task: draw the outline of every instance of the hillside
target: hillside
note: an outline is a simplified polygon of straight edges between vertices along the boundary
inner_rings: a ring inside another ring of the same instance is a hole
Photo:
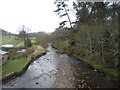
[[[1,34],[4,35],[12,35],[10,34],[14,35],[12,33],[8,32],[3,29],[0,28],[0,36]]]

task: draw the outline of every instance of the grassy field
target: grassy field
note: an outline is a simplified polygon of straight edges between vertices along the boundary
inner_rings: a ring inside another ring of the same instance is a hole
[[[22,40],[18,39],[14,36],[10,36],[6,35],[7,36],[3,35],[2,36],[2,44],[5,45],[3,44],[7,44],[20,45],[18,44],[22,45],[24,45],[20,43],[22,43]]]
[[[19,39],[15,36],[4,35],[0,35],[1,39],[2,37],[1,42],[2,45],[8,44],[12,44],[15,45],[24,46],[24,44],[23,40]],[[36,43],[36,39],[34,38],[30,38],[33,45],[34,44]]]

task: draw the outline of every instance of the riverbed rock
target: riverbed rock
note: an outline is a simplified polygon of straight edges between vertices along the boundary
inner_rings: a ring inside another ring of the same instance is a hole
[[[40,83],[36,82],[37,85]]]

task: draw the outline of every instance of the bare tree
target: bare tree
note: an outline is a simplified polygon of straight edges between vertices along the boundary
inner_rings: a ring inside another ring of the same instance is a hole
[[[20,26],[18,31],[19,31],[18,37],[22,39],[23,39],[24,43],[24,46],[27,47],[31,46],[31,42],[29,38],[28,33],[30,31],[29,27],[28,29],[25,25],[22,25],[21,28]]]

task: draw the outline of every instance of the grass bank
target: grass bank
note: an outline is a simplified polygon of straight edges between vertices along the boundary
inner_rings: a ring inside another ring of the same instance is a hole
[[[22,68],[26,66],[26,65],[29,61],[28,62],[27,58],[19,58],[21,59],[10,60],[5,63],[2,67],[2,77],[6,77],[5,76],[10,74],[10,73],[22,70]]]
[[[5,64],[0,66],[1,69],[2,67],[2,74],[0,74],[1,75],[3,76],[0,76],[0,79],[2,77],[3,79],[6,75],[7,76],[12,73],[21,71],[21,69],[22,71],[24,67],[30,62],[34,59],[35,59],[46,52],[46,50],[42,47],[39,45],[34,45],[34,52],[32,53],[27,57],[22,57],[19,59],[12,60],[8,60]]]
[[[63,42],[55,44],[54,43],[54,47],[58,49],[59,51],[60,49],[60,52],[68,54],[76,58],[85,62],[90,65],[94,68],[106,73],[109,75],[110,75],[117,78],[118,77],[119,79],[120,75],[120,71],[116,70],[118,69],[107,67],[107,66],[102,64],[100,61],[101,60],[97,60],[95,59],[91,56],[81,56],[74,54],[70,54],[68,49],[67,44],[66,46],[64,42],[62,43]],[[78,51],[77,49],[76,51]]]
[[[88,64],[89,64],[94,67],[94,68],[107,73],[109,75],[111,75],[115,77],[120,77],[120,71],[119,73],[118,69],[114,68],[111,68],[107,66],[102,64],[99,60],[95,60],[95,59],[89,56],[85,57],[81,57],[76,55],[72,55],[76,58],[82,60]]]

